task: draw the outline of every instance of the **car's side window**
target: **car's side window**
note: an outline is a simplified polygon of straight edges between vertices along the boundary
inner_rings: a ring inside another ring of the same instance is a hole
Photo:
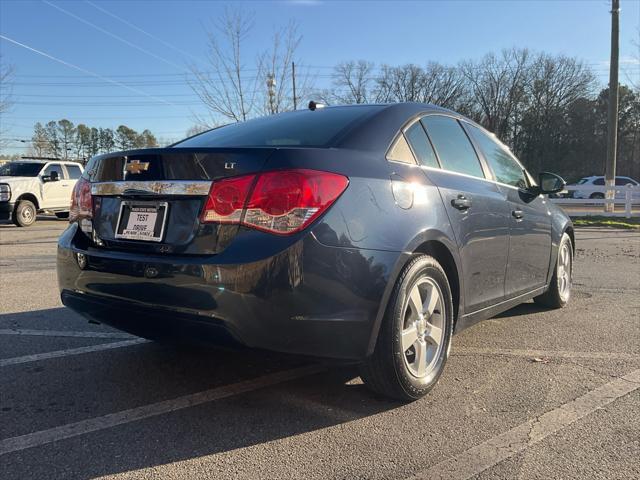
[[[405,163],[412,164],[416,164],[416,161],[404,135],[401,133],[396,140],[390,149],[387,155],[387,160],[390,160]]]
[[[528,186],[524,170],[522,168],[512,156],[511,153],[490,136],[479,128],[471,124],[465,123],[468,127],[471,136],[477,143],[491,169],[492,169],[498,182],[520,188],[524,189]]]
[[[408,142],[416,156],[419,163],[424,166],[438,168],[439,166],[435,153],[427,135],[420,122],[417,121],[404,131]]]
[[[70,179],[78,179],[80,178],[82,173],[78,165],[65,165],[68,174]]]
[[[593,181],[593,185],[599,186],[604,185],[605,185],[605,181],[604,178],[598,178]]]
[[[480,162],[472,145],[466,134],[456,119],[450,117],[439,115],[429,115],[422,118],[421,120],[430,138],[435,149],[443,169],[478,177],[484,178],[484,174]]]
[[[58,175],[59,180],[64,178],[63,170],[60,164],[51,164],[47,166],[42,174],[44,176],[51,176],[51,173],[55,171]]]
[[[633,180],[628,177],[616,177],[616,181],[615,182],[616,186],[623,186],[630,185],[635,186],[636,184]]]

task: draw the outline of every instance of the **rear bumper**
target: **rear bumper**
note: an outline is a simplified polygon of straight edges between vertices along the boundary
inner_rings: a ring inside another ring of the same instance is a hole
[[[367,356],[377,331],[376,320],[380,314],[388,281],[401,255],[397,252],[329,247],[322,245],[310,234],[280,250],[271,248],[266,258],[236,264],[229,248],[219,255],[203,256],[148,255],[78,247],[74,240],[79,233],[75,225],[71,225],[60,238],[58,246],[58,279],[63,303],[84,316],[142,336],[159,337],[167,335],[214,343],[237,342],[245,346],[306,355],[357,360]],[[85,254],[86,266],[80,269],[77,254]]]

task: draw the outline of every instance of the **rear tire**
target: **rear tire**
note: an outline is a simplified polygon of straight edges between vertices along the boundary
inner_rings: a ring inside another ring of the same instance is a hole
[[[558,251],[554,273],[547,291],[543,294],[534,298],[535,302],[541,305],[552,308],[562,308],[566,306],[570,298],[572,283],[573,255],[573,246],[570,236],[566,233],[564,233],[559,244]]]
[[[454,318],[451,290],[445,272],[437,261],[430,256],[422,255],[411,260],[402,272],[397,281],[380,328],[374,352],[370,358],[361,366],[360,373],[365,384],[374,391],[388,397],[405,401],[412,401],[423,397],[434,387],[443,371],[449,352],[453,330]]]
[[[592,199],[604,199],[605,197],[606,196],[602,193],[600,192],[594,192],[596,193],[592,193],[589,198]]]
[[[69,217],[69,212],[56,212],[55,214],[57,218],[62,219],[68,219]]]
[[[34,222],[35,224],[37,211],[35,205],[31,201],[27,200],[20,200],[14,209],[12,216],[12,220],[14,224],[20,227],[27,227],[33,225]]]

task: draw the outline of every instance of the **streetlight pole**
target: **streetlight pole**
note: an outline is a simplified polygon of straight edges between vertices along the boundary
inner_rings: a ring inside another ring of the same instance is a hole
[[[605,212],[614,212],[615,187],[616,165],[617,142],[618,120],[618,92],[619,88],[618,75],[619,49],[619,0],[612,0],[611,21],[611,51],[610,64],[609,87],[608,116],[607,155],[605,173],[606,193],[605,198],[612,201],[605,204]]]

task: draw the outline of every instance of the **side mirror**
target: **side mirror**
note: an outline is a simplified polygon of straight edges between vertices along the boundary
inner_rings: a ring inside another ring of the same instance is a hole
[[[547,172],[541,172],[539,175],[539,184],[538,189],[539,193],[545,194],[549,194],[561,192],[565,187],[566,183],[563,178],[553,173]]]
[[[59,176],[57,171],[53,171],[49,174],[51,175],[43,175],[42,177],[42,181],[46,183],[47,182],[52,182],[59,181]]]

